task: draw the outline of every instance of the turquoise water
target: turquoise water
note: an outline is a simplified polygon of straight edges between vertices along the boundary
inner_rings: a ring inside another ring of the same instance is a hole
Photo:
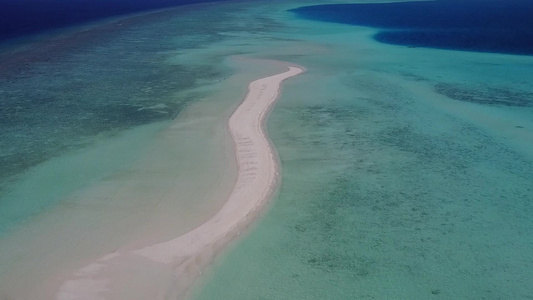
[[[194,299],[529,299],[533,293],[533,223],[532,214],[533,188],[533,108],[531,104],[533,68],[533,58],[525,56],[414,48],[381,44],[372,39],[375,29],[299,19],[287,10],[319,2],[293,1],[265,2],[259,1],[218,3],[137,18],[86,33],[68,43],[45,42],[53,52],[34,47],[24,58],[36,59],[27,65],[11,59],[0,62],[17,68],[3,68],[0,95],[30,105],[33,99],[58,99],[23,117],[35,124],[21,121],[2,134],[2,184],[0,209],[9,215],[6,238],[14,254],[26,244],[17,244],[17,228],[56,206],[68,193],[118,173],[142,157],[162,129],[172,122],[207,124],[202,132],[223,142],[217,130],[246,91],[247,82],[273,70],[261,67],[247,71],[227,62],[230,55],[277,59],[303,65],[308,72],[284,83],[282,95],[270,117],[268,129],[282,161],[282,185],[278,196],[247,235],[228,247],[195,290]],[[62,161],[54,174],[76,174],[67,158],[76,157],[89,165],[104,156],[113,162],[69,182],[54,176],[60,183],[26,186],[28,202],[35,201],[43,208],[12,213],[5,208],[20,200],[7,197],[20,186],[50,162]],[[175,172],[196,178],[215,176],[208,166],[189,171],[195,161],[209,161],[202,157],[212,149],[212,160],[227,158],[224,147],[194,139],[192,134],[176,135],[184,145],[174,152],[179,162]],[[40,254],[27,248],[16,256],[0,253],[0,271],[8,276],[0,286],[0,297],[16,298],[18,289],[5,288],[25,277],[32,284],[40,278],[12,261],[39,263]],[[162,219],[150,220],[152,226],[172,224],[172,204],[167,204]],[[43,274],[66,258],[55,252],[50,263],[38,265]],[[88,243],[71,239],[77,252],[87,251]],[[64,255],[84,260],[95,253],[74,255],[65,251]],[[75,98],[76,108],[62,105]],[[135,215],[134,210],[123,212],[124,217]],[[54,253],[55,249],[47,244],[43,249]]]
[[[231,74],[222,64],[222,58],[201,57],[201,61],[172,62],[173,58],[182,52],[187,53],[225,39],[210,28],[200,26],[202,17],[209,8],[200,7],[187,7],[154,15],[146,15],[103,24],[76,34],[65,34],[54,39],[48,39],[11,51],[6,51],[0,55],[0,124],[2,128],[0,133],[0,208],[2,215],[0,222],[0,234],[39,211],[56,205],[58,198],[34,188],[30,197],[13,196],[13,185],[31,175],[33,168],[53,158],[86,148],[102,140],[112,140],[121,136],[125,130],[148,124],[170,121],[180,114],[187,105],[202,98],[203,94],[185,95],[176,95],[197,87],[218,82]],[[222,15],[211,18],[211,22],[222,30],[238,32],[243,30],[239,25],[226,21],[226,17]],[[103,177],[113,170],[109,165],[90,177],[76,182],[80,184]],[[26,208],[13,210],[4,207],[24,206],[25,202],[32,203]],[[71,191],[77,186],[65,183],[65,192]],[[40,193],[44,195],[38,201],[34,197]]]
[[[283,19],[287,27],[279,36],[292,38],[301,44],[300,49],[321,48],[315,53],[304,53],[300,56],[277,56],[307,67],[308,73],[287,83],[270,121],[269,130],[282,160],[283,182],[280,193],[269,211],[250,234],[225,254],[197,293],[198,299],[531,299],[533,271],[532,201],[533,163],[533,110],[530,104],[532,90],[528,80],[533,74],[532,57],[418,49],[380,44],[372,40],[373,29],[299,20],[281,11],[275,18]]]
[[[236,36],[252,31],[268,33],[267,24],[250,24],[234,17],[240,12],[238,6],[221,8],[211,5],[198,5],[110,21],[43,37],[37,42],[4,49],[0,56],[0,105],[2,130],[0,134],[0,271],[0,299],[52,299],[61,277],[82,267],[90,261],[121,248],[139,248],[173,238],[201,224],[220,207],[235,175],[235,166],[225,126],[228,117],[245,94],[249,79],[269,75],[278,68],[261,67],[242,71],[228,65],[229,56],[250,50]],[[206,15],[215,29],[205,25]]]

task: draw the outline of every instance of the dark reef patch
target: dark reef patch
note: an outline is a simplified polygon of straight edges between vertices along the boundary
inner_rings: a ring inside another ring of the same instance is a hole
[[[513,91],[505,88],[489,87],[484,87],[474,88],[457,84],[441,83],[435,84],[435,92],[456,100],[480,104],[489,105],[511,106],[520,107],[528,107],[533,105],[533,93]]]

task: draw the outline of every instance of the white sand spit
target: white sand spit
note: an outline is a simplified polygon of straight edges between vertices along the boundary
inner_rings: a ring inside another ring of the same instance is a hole
[[[248,93],[243,101],[229,119],[228,128],[234,142],[238,168],[238,178],[227,201],[218,213],[200,226],[183,235],[169,241],[149,246],[135,251],[119,252],[107,256],[81,269],[62,285],[56,298],[61,300],[80,299],[176,299],[183,296],[201,272],[202,268],[209,264],[220,248],[237,235],[251,222],[276,189],[279,178],[279,168],[276,155],[264,128],[265,119],[279,95],[282,82],[303,72],[302,68],[287,64],[289,70],[283,73],[259,79],[250,83]]]

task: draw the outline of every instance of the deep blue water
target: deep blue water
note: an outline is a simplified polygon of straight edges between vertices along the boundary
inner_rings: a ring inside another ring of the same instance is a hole
[[[36,33],[46,30],[61,28],[107,17],[149,10],[204,2],[222,1],[224,0],[113,0],[5,0],[0,0],[0,41]]]
[[[373,4],[343,4],[308,6],[290,10],[300,17],[309,19],[355,25],[374,27],[383,29],[373,37],[380,42],[417,47],[425,47],[482,52],[490,52],[516,54],[533,55],[533,1],[529,0],[441,0],[437,1],[409,2]]]

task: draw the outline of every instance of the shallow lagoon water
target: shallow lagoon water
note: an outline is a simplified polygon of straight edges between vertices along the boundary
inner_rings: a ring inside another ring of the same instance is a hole
[[[46,39],[16,51],[2,52],[0,73],[1,123],[3,129],[0,133],[0,194],[9,197],[10,185],[21,179],[34,167],[55,157],[88,147],[99,141],[119,137],[126,130],[147,124],[169,121],[178,116],[189,103],[202,99],[207,93],[194,92],[190,89],[216,84],[231,75],[231,70],[222,64],[224,57],[215,54],[201,57],[196,60],[179,61],[175,58],[225,39],[211,28],[200,26],[202,17],[209,12],[210,6],[199,5],[155,14],[143,15],[100,25],[80,32],[60,35],[54,39]],[[217,24],[218,29],[236,33],[245,30],[240,24],[227,21],[228,16],[220,14],[211,18],[212,24]],[[4,222],[16,222],[29,216],[29,212],[19,214],[8,220],[1,220],[0,235],[11,225]],[[40,207],[47,208],[47,201],[41,201]]]
[[[224,61],[246,49],[241,46],[224,45],[225,36],[219,35],[218,29],[236,35],[249,30],[268,32],[263,23],[250,26],[234,20],[235,6],[222,11],[217,7],[200,5],[113,21],[85,29],[78,33],[68,32],[16,50],[21,52],[3,52],[2,85],[2,113],[11,118],[4,127],[2,143],[2,190],[0,196],[1,227],[0,232],[0,269],[5,276],[0,282],[0,298],[18,299],[53,298],[54,289],[69,271],[78,269],[93,259],[125,247],[135,248],[171,239],[202,223],[219,209],[235,175],[235,167],[225,124],[231,112],[245,94],[249,79],[269,75],[275,68],[244,69],[236,75],[237,66],[229,68]],[[200,26],[205,15],[211,16],[211,24],[217,24],[217,30]],[[179,201],[168,201],[177,195],[165,195],[170,188],[177,188]],[[45,106],[32,110],[31,101]],[[19,114],[11,113],[19,108],[19,102],[25,105]],[[217,47],[207,47],[215,42],[220,42]]]
[[[317,2],[252,3],[234,2],[203,7],[188,14],[168,14],[166,19],[158,15],[149,22],[132,21],[131,39],[109,39],[98,47],[103,56],[133,47],[124,41],[138,42],[149,48],[134,59],[121,62],[126,68],[96,77],[110,86],[102,90],[97,82],[85,91],[104,94],[115,86],[134,99],[143,95],[130,76],[139,76],[138,87],[153,88],[156,82],[168,82],[159,86],[158,95],[130,104],[137,109],[151,107],[152,113],[168,102],[165,111],[142,123],[156,122],[148,127],[127,123],[115,134],[113,130],[87,136],[114,140],[129,130],[153,129],[137,145],[138,154],[84,181],[88,182],[125,169],[145,153],[160,130],[175,115],[184,128],[193,129],[201,122],[212,120],[200,130],[214,139],[205,144],[184,132],[183,146],[174,153],[182,156],[182,184],[187,182],[187,171],[196,179],[208,174],[215,179],[206,161],[218,162],[216,169],[222,173],[227,161],[225,146],[216,147],[213,141],[223,142],[222,123],[246,91],[247,82],[273,70],[260,68],[248,70],[226,63],[227,57],[235,54],[288,61],[305,66],[308,72],[284,84],[281,97],[270,117],[268,129],[282,161],[282,188],[258,223],[221,256],[195,291],[193,299],[424,299],[432,298],[461,299],[526,299],[532,294],[533,246],[531,211],[533,167],[533,108],[527,104],[533,92],[528,80],[533,74],[532,57],[403,47],[380,44],[371,38],[377,31],[367,28],[297,19],[288,9]],[[134,236],[134,243],[168,239],[173,231],[159,228],[182,223],[172,219],[174,204],[168,203],[161,208],[164,214],[142,230],[155,234],[152,238]],[[90,63],[99,60],[99,55],[83,52],[76,56],[79,67],[66,69],[90,71]],[[199,16],[217,17],[218,27],[206,27],[198,34]],[[4,91],[16,86],[35,86],[36,74],[5,85]],[[7,270],[11,283],[24,276],[25,268]],[[78,253],[71,265],[100,254],[96,253]],[[183,70],[179,77],[189,83],[175,86],[174,71]],[[210,202],[197,203],[197,212],[205,208],[214,209]],[[191,29],[181,35],[160,28]],[[197,171],[188,169],[194,161],[205,162]],[[13,289],[0,288],[0,297],[12,295]],[[144,44],[139,37],[153,37],[152,43]],[[152,71],[157,73],[153,82],[145,79]],[[50,256],[60,262],[63,258],[56,252]],[[60,157],[72,152],[52,151]],[[22,172],[16,182],[22,182],[27,174]],[[73,249],[86,248],[82,241]],[[42,273],[53,266],[44,264]],[[73,148],[82,149],[95,142]],[[187,213],[176,209],[177,216]],[[124,235],[124,243],[132,242]]]
[[[289,29],[279,36],[290,36],[306,47],[323,47],[321,52],[291,58],[292,62],[305,66],[309,72],[285,85],[282,97],[271,117],[269,130],[282,160],[283,184],[279,195],[269,211],[251,233],[221,259],[197,294],[198,299],[450,299],[526,299],[530,297],[533,272],[531,218],[533,165],[532,160],[533,114],[529,81],[533,71],[532,57],[402,47],[381,44],[371,39],[376,31],[372,29],[300,20],[289,14],[279,13]]]

